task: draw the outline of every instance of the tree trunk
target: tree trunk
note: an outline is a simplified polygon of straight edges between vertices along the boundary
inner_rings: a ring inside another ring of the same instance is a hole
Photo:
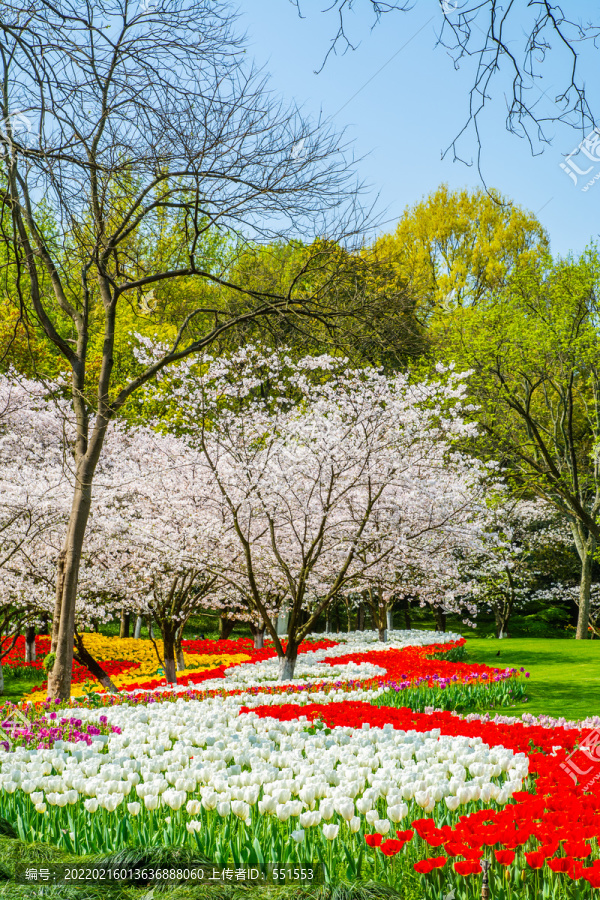
[[[103,686],[107,690],[112,693],[118,693],[118,690],[104,670],[85,648],[81,636],[75,631],[75,640],[77,644],[77,653],[74,657],[76,661],[87,668],[90,672]]]
[[[2,664],[0,661],[0,694],[1,696],[4,692],[4,677]]]
[[[36,631],[34,626],[29,626],[26,628],[25,639],[25,662],[32,662],[36,660],[36,648],[35,643]]]
[[[130,613],[123,610],[121,612],[120,627],[120,631],[119,638],[129,638],[130,622]]]
[[[387,628],[383,627],[378,627],[378,640],[382,642],[387,642],[388,637],[387,636]]]
[[[177,684],[175,652],[175,636],[173,631],[169,628],[163,627],[162,632],[164,647],[164,653],[165,675],[168,684]]]
[[[590,599],[591,590],[593,555],[594,549],[585,553],[581,561],[581,571],[579,595],[579,608],[576,635],[576,639],[589,639],[589,633]]]
[[[142,622],[143,622],[142,616],[138,614],[136,620],[134,632],[134,639],[140,639],[141,637]]]
[[[434,608],[434,615],[435,619],[436,627],[439,632],[446,632],[447,622],[447,618],[446,614],[437,604]]]
[[[228,639],[234,628],[236,623],[235,620],[226,618],[225,616],[220,616],[219,621],[219,640],[224,640]]]
[[[386,612],[387,624],[387,629],[392,631],[394,626],[393,621],[393,610],[388,608]]]
[[[331,633],[331,622],[329,616],[329,614],[327,614],[325,628],[325,632],[327,633]]]
[[[298,645],[291,641],[288,641],[284,657],[279,657],[278,661],[279,681],[293,681],[298,652]]]
[[[596,548],[596,542],[593,535],[584,532],[583,528],[574,522],[571,527],[581,564],[581,570],[578,609],[578,618],[576,634],[576,639],[589,639],[590,600],[593,560]]]
[[[49,618],[47,614],[43,614],[41,618],[42,619],[41,626],[39,632],[40,635],[47,635],[48,633]]]
[[[177,671],[181,671],[185,670],[186,666],[183,649],[181,642],[181,638],[177,638],[174,643],[175,646],[176,664]]]
[[[412,625],[410,611],[410,601],[406,598],[404,602],[405,603],[404,608],[405,628],[408,630],[412,630]]]
[[[91,487],[95,466],[79,467],[76,474],[77,481],[74,493],[70,519],[62,551],[64,555],[64,568],[59,565],[57,576],[57,590],[55,613],[60,609],[60,613],[55,644],[55,662],[48,678],[48,696],[53,699],[69,700],[71,685],[75,628],[75,615],[78,581],[82,550],[91,507],[92,495]],[[56,625],[53,621],[53,639]]]
[[[364,603],[360,602],[358,609],[358,613],[357,626],[359,631],[365,631],[365,610]]]
[[[494,613],[496,638],[501,639],[505,637],[507,633],[507,628],[510,617],[511,609],[509,605],[500,601],[492,604]]]
[[[262,626],[258,626],[253,623],[250,624],[250,629],[254,639],[254,649],[262,649],[264,645],[265,628],[264,623]]]
[[[148,635],[151,640],[153,637],[153,631],[152,618],[149,616],[147,620],[147,623]]]
[[[57,653],[62,604],[62,600],[64,588],[65,560],[66,551],[64,546],[58,557],[57,566],[55,592],[55,604],[52,622],[51,644],[50,653]],[[65,542],[65,546],[68,540],[68,533]],[[71,517],[74,515],[72,510]]]
[[[97,618],[94,618],[93,623],[93,629],[94,633],[98,633],[99,631],[99,622]]]

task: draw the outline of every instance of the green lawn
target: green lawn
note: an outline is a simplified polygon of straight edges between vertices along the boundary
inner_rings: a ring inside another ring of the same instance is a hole
[[[592,715],[600,715],[600,641],[538,638],[479,639],[467,637],[467,660],[497,667],[524,667],[530,674],[528,681],[528,702],[510,711],[517,715],[525,711],[537,716],[543,714],[577,720]]]

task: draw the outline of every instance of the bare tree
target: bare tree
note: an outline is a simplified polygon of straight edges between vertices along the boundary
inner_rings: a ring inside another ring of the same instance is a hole
[[[351,230],[356,195],[338,135],[318,125],[312,126],[269,94],[263,77],[248,68],[229,8],[220,0],[157,0],[153,3],[124,0],[31,0],[24,10],[21,3],[4,2],[0,24],[0,63],[2,67],[0,153],[1,242],[15,275],[19,301],[27,319],[37,322],[71,374],[71,394],[78,427],[73,464],[76,478],[70,518],[58,565],[52,643],[57,658],[49,679],[49,695],[66,699],[70,693],[76,599],[80,561],[92,499],[92,485],[108,425],[136,390],[172,362],[203,349],[236,325],[275,315],[321,315],[319,288],[309,289],[311,266],[321,264],[324,242],[300,270],[289,274],[287,288],[277,293],[250,291],[228,279],[227,269],[214,258],[210,236],[220,232],[229,247],[295,237],[312,240],[318,234],[334,240]],[[201,299],[170,306],[176,336],[165,352],[124,384],[114,374],[117,338],[124,311],[137,313],[153,291],[169,301],[175,287],[181,296]],[[99,358],[91,367],[91,337],[101,331]]]
[[[559,122],[580,130],[582,136],[597,123],[589,102],[583,65],[586,55],[598,49],[597,39],[600,35],[600,16],[586,21],[569,7],[567,15],[561,5],[543,0],[532,0],[526,4],[508,0],[440,0],[430,9],[440,20],[438,43],[452,56],[456,68],[471,66],[472,75],[467,119],[448,148],[458,158],[458,141],[469,128],[473,129],[477,141],[479,169],[482,149],[479,126],[482,113],[500,87],[506,106],[506,126],[509,131],[527,139],[533,152],[539,152],[540,146],[550,142],[547,126]],[[334,0],[326,9],[338,13],[337,27],[325,57],[356,47],[349,35],[349,16],[359,7],[371,6],[376,22],[387,12],[410,12],[417,4],[404,0]],[[551,87],[542,82],[551,59],[554,67]],[[303,8],[302,0],[295,0],[301,15]]]

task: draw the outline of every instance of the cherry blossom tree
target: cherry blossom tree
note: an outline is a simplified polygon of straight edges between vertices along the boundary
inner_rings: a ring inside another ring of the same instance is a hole
[[[467,509],[472,518],[475,495],[481,494],[481,467],[453,446],[474,431],[462,416],[464,401],[463,377],[451,371],[440,372],[440,381],[413,384],[404,374],[388,377],[372,369],[351,371],[346,360],[323,356],[294,360],[286,349],[269,353],[255,347],[197,366],[187,363],[174,370],[151,397],[156,403],[161,396],[167,421],[169,401],[177,404],[177,426],[191,447],[200,452],[215,487],[212,499],[217,515],[229,524],[215,566],[267,627],[280,659],[280,678],[292,678],[299,645],[334,598],[346,589],[362,590],[378,581],[385,582],[403,554],[427,534],[446,528]],[[267,602],[283,597],[289,616],[287,643],[285,649],[277,632],[275,617]],[[146,347],[149,357],[162,349]]]
[[[25,576],[23,563],[49,531],[64,524],[66,511],[64,500],[66,486],[63,406],[49,387],[9,372],[0,376],[0,682],[2,659],[10,652],[23,628],[28,628],[27,658],[32,659],[33,629],[40,606],[40,585],[34,581],[29,582]]]

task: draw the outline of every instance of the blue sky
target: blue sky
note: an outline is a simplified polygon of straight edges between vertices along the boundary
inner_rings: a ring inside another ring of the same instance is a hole
[[[402,211],[445,182],[453,188],[481,186],[476,166],[453,161],[452,150],[443,160],[441,156],[466,121],[472,73],[468,60],[456,70],[450,54],[436,43],[443,17],[438,0],[417,0],[409,13],[386,15],[375,28],[367,0],[357,3],[357,13],[350,19],[350,34],[361,45],[343,55],[331,55],[322,71],[317,75],[337,26],[335,13],[321,11],[329,5],[325,0],[304,0],[301,19],[291,0],[237,0],[241,27],[247,31],[248,54],[271,75],[271,89],[298,104],[307,115],[317,115],[320,110],[340,128],[346,128],[358,158],[357,172],[379,198],[378,208],[387,222],[380,230],[392,230]],[[574,172],[577,184],[559,167],[565,156],[575,149],[583,136],[561,123],[547,128],[552,141],[540,155],[532,156],[528,142],[506,132],[505,83],[499,81],[482,123],[482,171],[487,183],[537,215],[549,233],[554,253],[581,252],[591,240],[600,240],[600,148],[591,150],[592,159],[580,152],[572,159],[580,173],[590,169],[586,176]],[[540,85],[530,91],[545,116],[557,110],[553,100],[562,84],[561,67],[566,57],[554,49]],[[474,163],[478,145],[470,132],[460,143],[461,157]],[[597,3],[577,1],[578,16],[598,21]],[[598,81],[598,56],[589,52],[587,60],[590,85]],[[585,191],[581,189],[598,173],[598,181]],[[521,34],[514,35],[517,50]]]

